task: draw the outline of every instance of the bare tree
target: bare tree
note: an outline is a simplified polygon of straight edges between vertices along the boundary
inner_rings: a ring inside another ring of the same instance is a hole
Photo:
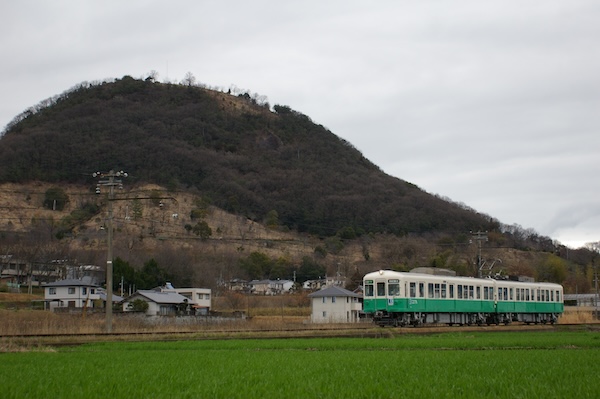
[[[182,82],[183,85],[190,86],[194,86],[196,82],[196,78],[195,77],[191,72],[187,72]]]

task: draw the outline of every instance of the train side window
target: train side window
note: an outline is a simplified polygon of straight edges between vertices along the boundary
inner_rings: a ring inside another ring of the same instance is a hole
[[[392,283],[390,282],[388,286],[388,295],[391,296],[399,296],[400,294],[400,288],[399,283],[396,282]]]
[[[372,283],[370,284],[365,284],[364,295],[366,297],[372,297],[374,293],[374,288]]]
[[[472,286],[469,286],[469,299],[474,299],[474,286],[470,285]]]
[[[454,299],[454,285],[450,284],[452,285],[449,285],[449,297],[450,299]]]
[[[486,287],[483,287],[483,298],[484,300],[488,300],[489,298],[488,287],[484,286]]]
[[[511,287],[509,290],[509,298],[512,302],[514,299],[514,289]]]
[[[436,283],[435,286],[434,297],[436,298],[440,298],[441,296],[441,287],[439,283]]]
[[[446,298],[447,296],[447,286],[446,284],[442,284],[441,287],[441,296],[442,298]]]
[[[551,302],[554,302],[554,291],[551,290],[550,293],[551,296],[550,299]]]
[[[415,282],[411,282],[410,285],[410,296],[411,298],[415,298],[416,296],[416,284]]]
[[[542,290],[536,289],[535,288],[536,294],[536,298],[537,302],[540,302],[541,293],[539,292]]]
[[[377,285],[377,296],[384,297],[385,297],[385,283],[383,282],[378,282]]]
[[[476,288],[476,299],[481,299],[481,288],[482,287],[478,286]]]
[[[556,293],[556,301],[559,302],[561,301],[560,296],[560,291],[557,290]]]
[[[428,283],[428,296],[429,298],[433,298],[434,296],[433,283]]]
[[[458,285],[457,296],[458,299],[462,299],[463,295],[463,287],[462,285]]]
[[[425,296],[425,290],[424,283],[419,283],[419,297],[424,298]]]
[[[530,290],[528,289],[525,290],[526,297],[526,301],[530,301]]]

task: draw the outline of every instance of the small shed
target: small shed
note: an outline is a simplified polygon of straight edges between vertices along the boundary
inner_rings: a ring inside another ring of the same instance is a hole
[[[311,305],[312,309],[311,316],[312,323],[353,323],[359,321],[359,314],[362,310],[361,295],[337,286],[330,286],[307,295],[311,300]]]

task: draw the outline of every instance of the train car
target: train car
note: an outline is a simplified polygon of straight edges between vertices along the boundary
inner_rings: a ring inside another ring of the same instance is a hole
[[[531,282],[532,283],[503,280],[460,277],[398,272],[389,270],[381,270],[364,275],[363,280],[364,296],[363,311],[372,316],[375,323],[382,326],[390,325],[395,326],[418,325],[429,323],[455,325],[508,324],[512,322],[537,323],[555,323],[564,309],[563,300],[563,288],[560,284]]]

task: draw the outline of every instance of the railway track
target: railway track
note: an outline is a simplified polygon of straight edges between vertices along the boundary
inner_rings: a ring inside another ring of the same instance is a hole
[[[540,325],[514,324],[503,326],[444,326],[440,325],[434,326],[408,327],[401,328],[366,326],[358,328],[345,328],[318,327],[298,329],[235,330],[173,331],[156,331],[97,333],[28,334],[0,335],[0,353],[3,346],[14,345],[27,347],[46,346],[62,346],[79,345],[87,343],[108,342],[118,341],[125,342],[134,342],[151,341],[160,342],[182,340],[210,340],[243,339],[305,338],[340,338],[344,337],[367,338],[388,338],[398,336],[414,334],[431,334],[453,332],[473,332],[524,331],[549,331],[557,329],[577,329],[586,328],[600,331],[600,323]]]

